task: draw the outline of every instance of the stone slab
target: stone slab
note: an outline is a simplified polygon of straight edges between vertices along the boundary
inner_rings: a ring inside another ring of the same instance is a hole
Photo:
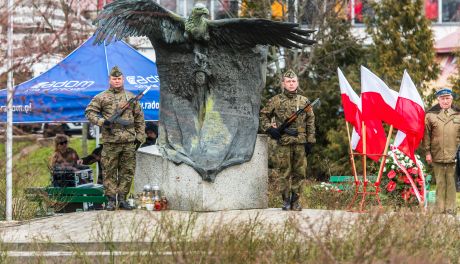
[[[208,211],[212,211],[236,209],[248,209],[267,208],[268,204],[267,189],[268,191],[267,138],[266,134],[257,136],[253,157],[248,162],[225,169],[217,175],[215,182],[212,183],[202,180],[201,176],[191,167],[185,164],[177,165],[163,158],[157,146],[151,146],[139,149],[137,153],[136,172],[134,185],[136,193],[142,192],[143,186],[147,184],[158,184],[164,195],[168,198],[170,208],[177,210]]]
[[[59,214],[50,217],[35,219],[28,221],[16,221],[12,222],[0,221],[0,242],[5,249],[5,243],[32,243],[31,246],[36,243],[66,243],[70,250],[75,249],[75,245],[82,243],[103,243],[107,245],[112,245],[108,242],[122,242],[133,243],[150,242],[156,239],[152,234],[158,227],[160,223],[173,223],[177,225],[185,223],[191,223],[190,219],[193,219],[193,236],[199,236],[203,230],[210,230],[226,225],[237,225],[241,223],[254,223],[255,219],[263,223],[270,230],[275,227],[283,228],[287,222],[296,219],[304,230],[310,230],[313,225],[323,226],[327,220],[336,219],[348,223],[360,214],[341,211],[315,210],[307,209],[300,212],[292,211],[283,211],[279,208],[268,208],[270,209],[235,210],[200,213],[169,210],[161,212],[140,210],[125,211],[121,210],[112,212],[106,211],[93,211]],[[168,241],[166,236],[165,241]]]

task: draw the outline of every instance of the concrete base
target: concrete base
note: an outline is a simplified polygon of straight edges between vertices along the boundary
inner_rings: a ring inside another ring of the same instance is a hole
[[[246,209],[267,208],[268,204],[267,190],[268,186],[267,147],[267,139],[266,135],[258,135],[252,159],[248,162],[230,167],[224,170],[218,174],[214,183],[210,183],[202,180],[201,176],[191,167],[185,164],[177,165],[163,158],[159,151],[157,146],[149,146],[138,150],[136,159],[135,192],[137,193],[142,192],[143,186],[147,184],[158,184],[162,192],[168,199],[170,209],[180,210],[203,211],[211,211],[237,209]]]

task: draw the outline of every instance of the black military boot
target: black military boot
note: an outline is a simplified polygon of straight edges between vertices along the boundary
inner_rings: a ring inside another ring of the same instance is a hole
[[[115,197],[111,196],[106,196],[108,201],[107,202],[105,208],[105,210],[110,211],[114,211],[116,208],[116,201]]]
[[[299,199],[300,197],[297,193],[293,192],[291,194],[291,200],[290,209],[296,211],[301,211],[302,209]]]
[[[129,203],[125,200],[125,196],[123,195],[118,195],[118,207],[119,209],[128,210],[133,210],[134,208],[129,205]]]
[[[291,199],[290,195],[286,195],[285,193],[282,193],[283,205],[281,209],[286,211],[291,209]]]

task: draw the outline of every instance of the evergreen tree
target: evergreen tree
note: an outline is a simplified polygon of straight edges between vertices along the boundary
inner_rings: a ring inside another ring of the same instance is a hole
[[[437,79],[439,68],[434,60],[435,54],[433,40],[433,34],[430,27],[431,22],[426,18],[423,12],[423,0],[383,0],[372,3],[375,14],[374,16],[365,18],[367,26],[366,32],[372,37],[373,43],[371,47],[371,60],[368,65],[372,71],[379,75],[389,86],[399,90],[400,83],[404,70],[407,69],[419,92],[426,90],[428,81]]]
[[[349,149],[345,123],[341,106],[340,90],[337,75],[337,66],[343,70],[353,87],[359,87],[359,67],[365,59],[365,49],[361,40],[353,36],[350,23],[343,14],[346,6],[342,0],[313,1],[309,0],[298,0],[298,12],[297,17],[303,21],[308,21],[307,27],[318,29],[313,37],[318,43],[303,50],[292,50],[284,49],[282,54],[278,48],[271,47],[269,54],[269,63],[278,61],[279,56],[285,59],[285,69],[277,67],[273,76],[267,76],[267,84],[263,96],[262,105],[269,98],[281,91],[279,87],[282,72],[289,68],[293,69],[299,74],[300,89],[302,94],[313,100],[319,97],[322,103],[320,108],[315,110],[316,122],[316,134],[317,142],[313,155],[309,157],[309,177],[327,181],[329,175],[351,175],[351,168],[349,160]],[[249,14],[256,13],[267,14],[267,5],[257,1],[245,1],[244,2],[248,8]],[[282,3],[286,5],[290,2],[286,0]]]
[[[325,17],[323,29],[318,31],[315,38],[318,42],[309,55],[309,62],[303,70],[303,74],[300,78],[302,88],[306,96],[312,100],[318,97],[321,99],[321,107],[315,111],[317,144],[313,155],[310,159],[309,168],[316,178],[322,180],[327,180],[329,175],[351,175],[351,165],[349,161],[349,146],[344,118],[341,106],[341,98],[337,72],[338,66],[344,72],[351,85],[355,88],[360,87],[359,74],[360,66],[365,59],[366,52],[361,40],[351,34],[351,24],[337,14],[342,11],[332,8]]]
[[[450,83],[452,84],[452,88],[455,95],[454,100],[454,102],[456,106],[460,106],[460,49],[457,49],[455,52],[455,56],[456,60],[455,65],[456,63],[456,68],[457,72],[449,78]]]

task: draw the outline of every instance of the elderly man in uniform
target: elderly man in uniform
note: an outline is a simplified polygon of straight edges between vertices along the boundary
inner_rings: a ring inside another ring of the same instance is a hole
[[[129,210],[132,209],[125,199],[130,190],[135,170],[135,152],[145,138],[144,129],[145,129],[144,116],[142,109],[138,101],[134,101],[123,113],[120,118],[124,120],[123,124],[118,123],[112,123],[108,120],[113,114],[135,96],[124,89],[124,82],[123,75],[119,68],[116,66],[111,69],[109,79],[110,87],[94,97],[86,109],[85,113],[88,120],[95,125],[102,127],[102,135],[103,147],[101,161],[103,176],[103,183],[108,201],[106,210],[112,211],[117,208]]]
[[[435,93],[439,104],[428,110],[425,119],[425,132],[423,145],[426,152],[426,159],[429,164],[433,164],[433,167],[436,180],[436,208],[438,212],[443,213],[456,214],[456,208],[455,170],[455,159],[458,146],[460,142],[460,113],[458,109],[452,107],[452,103],[453,99],[452,90],[448,88],[442,88]]]
[[[311,109],[299,116],[293,124],[280,135],[276,128],[282,124],[290,115],[306,105],[308,99],[298,93],[298,80],[297,76],[291,69],[284,73],[282,82],[283,92],[271,98],[266,105],[261,111],[261,122],[262,129],[268,133],[272,138],[277,140],[276,152],[275,157],[272,157],[273,166],[278,167],[281,194],[283,201],[282,210],[294,210],[298,211],[302,210],[299,200],[302,191],[303,183],[306,177],[307,161],[306,156],[311,153],[313,145],[316,141],[315,136],[315,119],[313,111]]]

